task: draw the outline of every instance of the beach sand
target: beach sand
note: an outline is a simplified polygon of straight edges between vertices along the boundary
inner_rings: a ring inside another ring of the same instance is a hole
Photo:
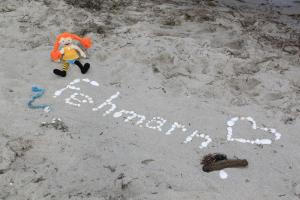
[[[300,199],[300,138],[299,134],[300,126],[300,56],[300,1],[290,1],[284,5],[279,1],[257,1],[253,3],[242,0],[220,1],[159,0],[151,1],[126,0],[90,1],[64,0],[0,0],[0,81],[1,85],[0,100],[0,200],[123,200],[162,199],[253,200],[285,200]],[[77,66],[72,64],[65,79],[52,74],[54,68],[61,68],[61,64],[50,61],[50,55],[56,36],[65,31],[89,37],[93,40],[93,47],[85,51],[89,57],[80,61],[91,63],[91,68],[87,74],[81,74]],[[204,155],[215,152],[224,153],[230,158],[248,159],[249,167],[238,169],[224,169],[229,177],[221,179],[218,172],[204,173],[200,162]],[[258,139],[270,139],[272,144],[254,144],[227,140],[227,121],[234,117],[253,117],[258,127],[269,130],[253,129],[251,123],[241,119],[234,124],[232,138],[240,138],[251,141]],[[50,112],[28,108],[27,102],[31,99],[31,86],[39,86],[45,89],[45,94],[34,104],[50,104]],[[80,108],[64,102],[75,92],[92,97],[93,103],[81,103]],[[126,121],[126,115],[114,114],[122,109],[144,116],[145,120],[137,126],[136,119]],[[97,111],[93,110],[115,94],[119,95],[110,102],[117,107],[103,117],[110,104]],[[81,90],[75,91],[69,88],[54,98],[55,93],[77,79],[81,81],[73,84]],[[279,139],[269,132],[272,127],[282,135]],[[183,130],[178,128],[168,134],[175,122],[183,126]],[[185,143],[187,139],[195,130],[200,135]]]

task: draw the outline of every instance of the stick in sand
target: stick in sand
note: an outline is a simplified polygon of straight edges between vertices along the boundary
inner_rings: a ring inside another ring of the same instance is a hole
[[[220,170],[227,168],[239,168],[248,166],[248,161],[245,159],[227,159],[227,156],[223,154],[209,154],[205,156],[204,157],[201,162],[202,165],[203,163],[203,167],[202,168],[204,172],[208,172]]]

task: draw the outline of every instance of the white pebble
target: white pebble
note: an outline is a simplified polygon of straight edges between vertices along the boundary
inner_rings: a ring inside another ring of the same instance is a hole
[[[275,133],[275,140],[279,140],[281,138],[281,134],[279,133]]]
[[[188,143],[188,142],[192,141],[192,137],[190,136],[188,136],[184,142],[184,143]]]
[[[271,144],[273,142],[269,139],[261,139],[260,142],[260,144]]]
[[[50,107],[48,106],[44,108],[44,112],[48,113],[49,111],[50,113]]]
[[[249,121],[252,121],[253,123],[254,119],[252,117],[249,117],[245,118]]]
[[[270,130],[271,133],[276,133],[276,129],[272,128]]]
[[[99,86],[99,83],[95,81],[91,81],[90,84],[94,86]]]
[[[223,170],[220,170],[219,175],[221,179],[227,179],[228,178],[228,174]]]
[[[113,117],[117,118],[122,116],[122,112],[115,112],[113,115]]]
[[[231,127],[227,127],[227,129],[228,135],[232,135],[233,129]]]
[[[235,117],[230,120],[235,122],[239,120],[239,117]]]
[[[235,140],[242,143],[246,143],[246,140],[242,138],[239,138],[235,139]]]
[[[74,80],[70,83],[71,85],[77,83],[81,82],[80,81],[80,79],[76,79]]]
[[[235,122],[231,120],[230,119],[227,123],[227,125],[231,127],[232,126],[234,126]]]
[[[55,96],[60,96],[61,94],[64,90],[64,89],[60,90],[59,90],[55,92]]]

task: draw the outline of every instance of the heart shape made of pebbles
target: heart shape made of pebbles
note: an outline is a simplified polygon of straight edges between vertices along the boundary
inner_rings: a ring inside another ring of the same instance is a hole
[[[242,138],[236,138],[232,137],[233,135],[233,127],[236,123],[236,122],[240,120],[245,121],[243,120],[250,122],[251,124],[252,129],[257,130],[261,130],[265,132],[273,134],[275,139],[273,140],[278,140],[281,138],[281,134],[274,129],[275,128],[258,127],[255,121],[252,117],[234,117],[227,121],[227,140],[230,141],[235,141],[243,143],[258,144],[271,144],[272,142],[272,140],[267,138],[251,140]]]

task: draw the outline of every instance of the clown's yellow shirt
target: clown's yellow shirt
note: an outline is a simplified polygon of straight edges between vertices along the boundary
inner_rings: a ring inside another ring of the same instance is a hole
[[[65,60],[74,60],[79,58],[79,56],[77,52],[73,47],[69,46],[63,48],[64,54],[62,59]]]

